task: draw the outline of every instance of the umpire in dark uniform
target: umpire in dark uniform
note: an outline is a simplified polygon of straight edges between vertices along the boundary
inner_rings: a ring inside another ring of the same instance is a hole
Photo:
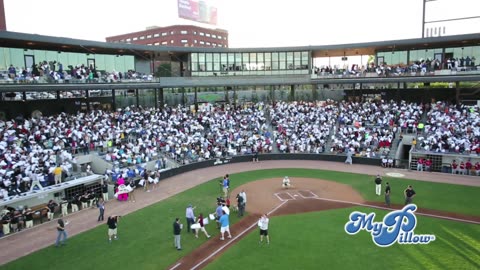
[[[410,184],[405,191],[404,193],[405,195],[405,205],[413,203],[412,202],[413,198],[416,194],[416,192],[414,191],[412,186]]]
[[[386,207],[390,207],[390,199],[391,189],[389,183],[390,182],[386,182],[385,193],[385,204],[388,206]]]

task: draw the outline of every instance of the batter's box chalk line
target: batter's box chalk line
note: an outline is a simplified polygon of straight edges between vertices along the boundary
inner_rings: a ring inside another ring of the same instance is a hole
[[[298,194],[305,199],[314,198],[318,198],[318,195],[313,192],[310,190],[300,190],[299,189]],[[309,194],[307,196],[303,195],[305,194]]]
[[[285,201],[301,199],[313,199],[318,198],[318,195],[313,192],[310,190],[300,190],[295,192],[293,191],[286,191],[274,193],[274,194],[279,200],[283,202]]]

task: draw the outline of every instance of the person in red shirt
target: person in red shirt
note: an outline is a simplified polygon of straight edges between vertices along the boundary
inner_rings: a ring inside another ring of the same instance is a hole
[[[460,166],[459,170],[460,174],[464,175],[465,173],[465,164],[463,161],[461,162],[459,168]]]
[[[478,176],[480,175],[480,162],[476,162],[474,166],[477,177]]]
[[[466,172],[467,175],[471,175],[472,165],[471,160],[470,162],[470,158],[465,164]]]
[[[452,170],[452,174],[457,174],[458,170],[458,163],[457,165],[456,160],[453,160],[452,164],[451,165]]]
[[[423,165],[424,161],[423,158],[419,158],[417,162],[417,171],[423,171]]]
[[[425,170],[431,172],[432,172],[431,167],[432,163],[431,159],[426,159],[424,163],[425,163]]]

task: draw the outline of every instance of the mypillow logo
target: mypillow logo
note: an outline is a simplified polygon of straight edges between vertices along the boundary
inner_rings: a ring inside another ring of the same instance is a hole
[[[414,232],[417,222],[416,216],[414,212],[418,209],[415,204],[408,204],[403,209],[390,212],[383,218],[383,222],[374,222],[375,213],[368,214],[356,211],[351,213],[349,217],[349,221],[345,225],[345,230],[348,234],[353,235],[357,234],[359,231],[364,230],[371,233],[373,242],[380,247],[387,247],[392,245],[396,242],[400,244],[427,244],[435,240],[435,235],[416,235]]]

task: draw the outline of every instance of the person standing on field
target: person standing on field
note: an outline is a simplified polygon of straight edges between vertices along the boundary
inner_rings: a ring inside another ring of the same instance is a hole
[[[374,181],[376,186],[376,195],[379,196],[381,195],[381,191],[382,187],[381,182],[382,184],[382,180],[379,174],[378,173]]]
[[[55,247],[58,247],[60,244],[65,246],[67,238],[67,234],[65,228],[65,224],[63,220],[63,219],[59,218],[57,222],[57,237],[55,245]]]
[[[108,231],[109,243],[113,242],[112,241],[112,236],[114,240],[118,240],[117,233],[117,227],[120,216],[109,216],[107,220]]]
[[[386,182],[385,195],[385,202],[388,207],[390,207],[390,199],[391,189],[389,183],[390,182]]]
[[[224,235],[226,231],[228,234],[228,238],[232,238],[229,228],[229,214],[228,216],[224,210],[223,213],[219,220],[220,225],[221,223],[221,228],[220,233],[221,231],[221,236],[220,240],[224,240]]]
[[[99,210],[99,215],[97,221],[98,222],[103,221],[104,219],[105,203],[104,199],[103,198],[99,198],[99,200],[97,204],[97,206]]]
[[[189,204],[187,208],[186,207],[186,212],[187,228],[187,232],[190,232],[191,228],[190,229],[191,225],[195,223],[195,219],[194,210],[196,208],[191,205],[193,204]],[[192,230],[193,233],[195,233],[195,230]]]
[[[258,222],[258,225],[260,229],[260,244],[264,243],[263,242],[264,236],[266,239],[266,243],[268,244],[270,243],[269,239],[268,230],[269,223],[269,219],[267,216],[267,214],[264,214],[260,219]]]
[[[182,227],[182,224],[180,224],[180,219],[178,218],[176,218],[174,223],[173,224],[174,243],[175,247],[178,251],[182,250],[181,247],[181,235],[180,235]]]
[[[411,185],[410,184],[404,192],[405,198],[405,205],[411,204],[413,200],[413,198],[416,194],[416,193]]]

